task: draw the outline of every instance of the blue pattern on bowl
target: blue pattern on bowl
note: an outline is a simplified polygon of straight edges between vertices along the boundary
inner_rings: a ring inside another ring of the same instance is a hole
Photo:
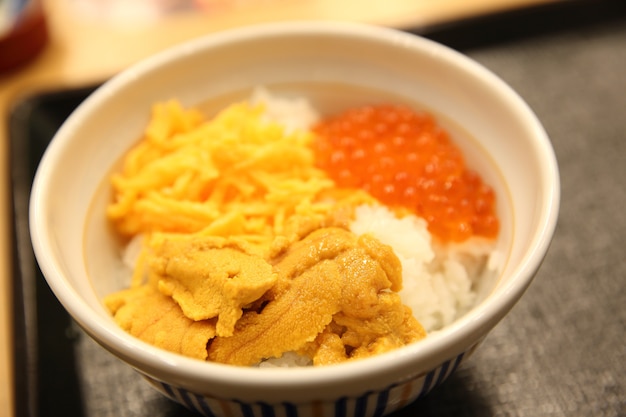
[[[381,417],[398,410],[426,395],[445,381],[473,352],[478,345],[474,345],[470,349],[443,363],[438,367],[426,373],[419,374],[407,381],[390,386],[380,391],[370,391],[359,397],[342,397],[334,401],[306,403],[299,404],[288,402],[273,404],[264,402],[248,403],[235,399],[223,399],[200,395],[178,387],[144,376],[152,386],[169,398],[206,417],[326,417],[330,416],[339,417]]]

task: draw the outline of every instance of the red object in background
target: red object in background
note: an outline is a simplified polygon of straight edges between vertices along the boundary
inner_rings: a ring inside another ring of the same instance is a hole
[[[48,38],[48,32],[44,13],[39,4],[29,4],[16,19],[13,25],[7,32],[0,35],[0,72],[3,72],[15,69],[25,64],[37,55],[43,49],[47,42]]]

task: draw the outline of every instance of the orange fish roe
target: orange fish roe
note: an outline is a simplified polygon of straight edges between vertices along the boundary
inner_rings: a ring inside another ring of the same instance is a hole
[[[461,151],[453,144],[445,130],[438,126],[431,115],[416,112],[405,106],[387,104],[355,108],[324,120],[313,129],[318,137],[314,144],[317,164],[335,180],[338,186],[362,188],[386,205],[407,208],[427,221],[432,234],[444,241],[462,241],[474,235],[493,238],[498,234],[499,224],[495,211],[495,195],[492,189],[482,181],[479,175],[467,168]]]

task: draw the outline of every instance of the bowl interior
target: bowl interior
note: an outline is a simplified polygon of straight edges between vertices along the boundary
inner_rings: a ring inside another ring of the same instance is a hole
[[[323,114],[352,105],[391,100],[407,102],[431,112],[450,131],[469,162],[496,190],[502,229],[496,248],[501,255],[501,274],[482,289],[485,300],[470,313],[466,334],[476,341],[502,317],[526,288],[548,245],[555,222],[558,189],[555,159],[542,127],[520,98],[492,73],[457,53],[426,40],[391,30],[353,25],[301,23],[246,28],[192,41],[140,63],[109,81],[76,110],[56,135],[39,168],[31,200],[31,231],[37,258],[52,289],[75,319],[99,342],[140,367],[134,344],[113,322],[100,301],[104,295],[126,286],[129,278],[121,262],[120,247],[106,224],[104,212],[109,198],[108,177],[126,151],[141,137],[153,103],[174,98],[186,106],[200,105],[210,113],[232,101],[248,96],[254,87],[262,85],[279,94],[308,97]],[[451,335],[445,346],[452,352],[471,342]],[[138,350],[152,356],[155,351],[143,346]],[[503,298],[497,304],[489,301],[493,298]]]

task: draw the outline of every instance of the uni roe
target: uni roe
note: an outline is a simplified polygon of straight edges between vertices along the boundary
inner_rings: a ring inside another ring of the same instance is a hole
[[[499,228],[499,222],[495,211],[496,201],[494,190],[485,183],[479,175],[467,167],[461,151],[451,140],[448,133],[438,125],[431,114],[415,111],[408,106],[392,104],[382,104],[353,108],[334,116],[324,119],[315,126],[316,139],[313,145],[317,164],[341,187],[362,188],[387,206],[406,208],[427,221],[429,230],[436,237],[447,242],[461,242],[473,236],[496,238]]]

